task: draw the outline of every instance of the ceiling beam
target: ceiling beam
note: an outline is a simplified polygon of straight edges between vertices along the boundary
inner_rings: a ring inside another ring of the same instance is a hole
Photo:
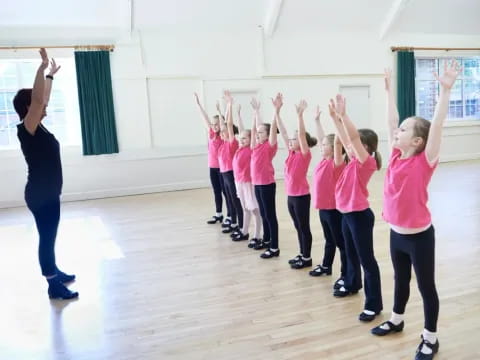
[[[269,3],[264,25],[263,27],[265,35],[269,37],[272,37],[275,31],[278,20],[280,16],[283,0],[270,0]]]
[[[390,31],[395,23],[397,21],[401,14],[408,4],[414,0],[394,0],[393,4],[388,12],[382,25],[380,31],[379,36],[380,40],[384,39]]]

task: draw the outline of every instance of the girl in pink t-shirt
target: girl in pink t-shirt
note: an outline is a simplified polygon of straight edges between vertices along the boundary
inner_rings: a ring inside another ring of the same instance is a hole
[[[272,161],[278,149],[277,140],[277,124],[275,119],[271,124],[261,122],[260,115],[260,104],[256,99],[252,99],[251,104],[255,111],[254,122],[251,134],[251,146],[252,150],[251,161],[251,175],[256,197],[260,208],[263,226],[263,239],[253,246],[255,250],[268,249],[259,256],[265,259],[279,256],[280,252],[278,242],[278,222],[276,212],[276,205],[275,201],[276,185]],[[277,94],[276,98],[272,101],[275,108],[275,117],[279,115],[283,103],[281,94]]]
[[[335,114],[332,118],[337,131],[338,137],[347,151],[350,159],[336,184],[335,199],[337,208],[342,214],[342,227],[347,257],[347,274],[344,280],[344,285],[334,291],[334,296],[341,297],[356,293],[362,286],[360,263],[364,271],[365,291],[365,300],[364,309],[359,316],[360,321],[372,321],[383,309],[379,268],[374,255],[373,238],[374,215],[369,206],[367,185],[373,173],[381,167],[381,159],[377,150],[378,142],[378,135],[370,129],[363,129],[357,130],[346,113],[345,99],[341,95],[337,95],[336,104],[332,99],[330,105],[330,111]],[[334,146],[341,146],[337,141]]]
[[[203,118],[205,127],[208,132],[208,162],[211,184],[213,189],[216,209],[216,213],[211,219],[206,222],[209,224],[221,223],[224,219],[222,212],[222,193],[226,200],[226,195],[220,171],[218,156],[218,151],[222,141],[220,135],[220,119],[219,115],[215,115],[210,123],[209,117],[200,103],[197,93],[194,93],[195,99]],[[227,215],[225,222],[229,224],[230,222],[230,215],[227,211]]]
[[[440,92],[432,122],[417,116],[404,119],[398,128],[399,116],[391,87],[391,71],[385,71],[385,85],[388,101],[388,112],[389,144],[392,150],[384,185],[384,202],[383,217],[390,226],[390,247],[395,276],[394,306],[390,320],[371,330],[373,334],[381,336],[394,332],[402,331],[404,326],[404,314],[409,295],[409,288],[412,264],[415,271],[418,285],[423,300],[425,321],[421,344],[418,346],[415,359],[432,359],[439,349],[439,344],[436,333],[439,310],[439,301],[435,283],[435,238],[430,213],[427,206],[428,196],[427,187],[438,162],[443,124],[447,116],[451,89],[458,75],[461,71],[454,59],[449,67],[446,60],[443,76],[434,75],[440,84]]]
[[[243,228],[233,234],[231,238],[235,241],[248,240],[249,236],[249,227],[252,216],[254,220],[254,235],[248,245],[249,249],[253,247],[260,241],[262,224],[259,207],[251,180],[251,155],[252,149],[250,148],[251,138],[251,131],[244,128],[243,122],[241,116],[241,108],[239,104],[238,107],[239,147],[234,156],[232,164],[237,192],[243,211]]]
[[[243,210],[239,199],[237,195],[233,171],[233,157],[238,148],[238,142],[234,135],[238,132],[236,127],[233,125],[232,108],[233,99],[228,91],[225,91],[224,98],[227,107],[225,116],[227,120],[226,124],[222,124],[220,134],[222,139],[222,143],[218,149],[220,170],[223,181],[227,198],[227,206],[229,206],[229,212],[231,215],[231,223],[222,230],[223,233],[238,233],[243,226]]]
[[[303,269],[301,268],[312,266],[311,250],[312,244],[312,236],[310,226],[310,206],[311,198],[307,176],[308,169],[312,158],[310,148],[317,144],[317,139],[313,138],[305,129],[303,114],[307,104],[305,100],[301,100],[296,107],[298,118],[298,130],[293,137],[289,138],[287,131],[279,115],[276,120],[286,147],[289,150],[284,169],[288,209],[296,230],[298,238],[300,253],[288,262],[293,269]]]
[[[313,202],[314,207],[319,210],[320,221],[322,226],[325,240],[324,255],[322,263],[316,266],[309,274],[315,276],[332,275],[332,268],[337,246],[340,252],[341,266],[340,276],[335,282],[334,289],[337,289],[344,285],[344,279],[346,275],[347,262],[342,229],[342,214],[336,209],[335,194],[335,188],[339,177],[345,167],[345,159],[342,153],[343,148],[340,143],[334,150],[335,134],[330,134],[325,136],[320,120],[320,112],[317,106],[315,119],[318,138],[322,145],[322,159],[318,164],[314,171],[312,186]],[[333,153],[335,149],[338,153]]]

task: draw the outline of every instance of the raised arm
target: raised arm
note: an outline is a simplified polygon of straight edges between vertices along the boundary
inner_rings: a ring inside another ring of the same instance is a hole
[[[251,132],[251,149],[255,148],[257,142],[256,138],[258,122],[260,117],[259,113],[260,109],[260,102],[259,102],[254,98],[252,98],[251,103],[251,105],[254,111],[254,115],[252,127]]]
[[[321,112],[319,106],[317,105],[315,114],[315,118],[314,118],[316,126],[316,131],[318,140],[318,144],[320,144],[321,145],[325,136],[325,134],[323,128],[321,124],[320,119]]]
[[[271,99],[274,106],[275,110],[274,118],[271,125],[269,137],[269,142],[271,146],[277,144],[277,122],[281,122],[280,116],[280,112],[281,108],[283,105],[283,95],[280,93],[278,93],[275,99]],[[288,144],[288,138],[287,140],[287,146]]]
[[[336,133],[334,141],[334,162],[337,167],[344,163],[344,160],[342,152],[342,143],[338,135]]]
[[[307,154],[309,151],[309,149],[306,138],[306,133],[304,120],[303,115],[304,111],[308,105],[306,101],[305,100],[301,100],[297,106],[296,104],[296,109],[298,117],[298,139],[301,151],[303,155]]]
[[[25,128],[30,134],[34,135],[38,126],[41,122],[43,116],[45,105],[45,83],[44,72],[47,67],[49,62],[47,53],[45,49],[41,47],[40,52],[41,57],[42,61],[37,71],[32,91],[31,99],[31,103],[29,107],[28,111],[24,119],[23,118]]]
[[[340,119],[344,127],[347,138],[347,140],[351,145],[356,156],[360,163],[364,163],[367,159],[369,155],[362,143],[357,129],[346,113],[346,103],[345,98],[341,95],[337,95],[336,99],[337,101],[337,111],[340,115]]]
[[[245,129],[241,115],[241,106],[239,103],[237,108],[238,120],[238,128],[239,132],[243,132]]]
[[[226,105],[226,114],[225,112],[226,121],[228,132],[228,140],[229,142],[233,142],[235,138],[233,127],[233,120],[232,113],[233,99],[229,91],[225,91],[224,94],[224,98]],[[219,110],[219,105],[217,102],[217,110]]]
[[[391,77],[392,73],[391,69],[385,69],[384,76],[385,85],[385,89],[387,94],[387,115],[388,137],[389,148],[393,147],[394,131],[398,128],[399,122],[399,113],[396,104],[391,84]]]
[[[204,121],[204,124],[208,131],[211,127],[208,115],[205,110],[202,106],[199,100],[198,94],[196,93],[194,93],[195,100],[198,106],[201,113],[202,117]]]
[[[440,82],[440,93],[429,132],[427,143],[425,148],[427,159],[430,164],[434,164],[439,158],[440,149],[443,125],[447,116],[451,89],[455,82],[457,77],[462,70],[454,59],[449,66],[445,60],[444,74],[440,77],[435,72],[434,76]]]
[[[56,74],[61,67],[62,66],[57,66],[57,65],[54,59],[52,58],[50,62],[50,68],[49,72],[46,77],[45,84],[45,89],[44,98],[45,106],[48,106],[49,101],[51,93],[52,84],[54,75]]]
[[[334,125],[336,129],[336,134],[341,142],[344,148],[348,150],[348,146],[350,143],[347,136],[341,120],[340,118],[340,114],[337,113],[337,110],[335,102],[333,99],[330,99],[329,106],[329,113]]]
[[[273,105],[274,103],[275,111],[274,119],[272,122],[272,127],[275,122],[280,132],[283,141],[286,148],[288,149],[288,133],[283,122],[280,117],[279,112],[276,111],[278,103],[276,106],[275,102],[278,98],[278,94],[277,97],[274,101],[272,98]],[[271,134],[272,132],[272,128],[270,132]],[[283,102],[283,98],[282,100],[282,104]],[[276,135],[276,130],[275,133]]]

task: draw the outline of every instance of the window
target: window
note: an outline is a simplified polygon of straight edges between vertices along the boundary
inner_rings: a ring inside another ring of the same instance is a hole
[[[81,136],[75,68],[74,58],[61,58],[55,60],[61,67],[53,82],[51,95],[46,117],[42,122],[57,138],[62,145],[81,145]],[[13,106],[13,98],[19,88],[31,88],[39,65],[39,59],[9,59],[0,61],[0,149],[10,149],[19,147],[16,125],[20,122]]]
[[[480,57],[460,57],[455,59],[463,69],[452,89],[449,107],[448,121],[475,120],[480,120]],[[442,75],[445,62],[451,60],[450,58],[436,57],[416,57],[416,76],[415,80],[416,90],[416,114],[429,120],[433,118],[434,111],[437,101],[439,93],[439,85],[433,75],[433,71]]]

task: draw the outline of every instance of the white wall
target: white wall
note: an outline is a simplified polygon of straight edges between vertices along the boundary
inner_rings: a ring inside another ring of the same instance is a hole
[[[379,41],[377,33],[276,33],[273,38],[263,39],[260,31],[226,33],[206,31],[189,32],[169,29],[144,31],[119,40],[111,57],[114,98],[120,151],[118,155],[83,157],[79,148],[64,148],[62,152],[64,168],[64,200],[73,200],[199,187],[209,184],[206,154],[206,135],[193,100],[193,92],[198,92],[209,113],[213,115],[214,105],[224,89],[247,93],[256,93],[262,103],[262,114],[265,121],[271,121],[272,111],[269,98],[281,91],[285,98],[283,117],[289,128],[293,129],[295,116],[294,103],[303,97],[309,102],[307,126],[313,131],[312,122],[308,123],[316,103],[320,104],[324,112],[323,118],[327,131],[333,131],[326,116],[328,99],[337,93],[341,85],[365,85],[370,87],[370,126],[377,131],[381,139],[380,150],[386,157],[384,116],[385,100],[382,74],[383,68],[394,66],[394,55],[389,49],[391,45],[450,46],[478,46],[480,37],[400,34],[388,42]],[[0,155],[1,168],[0,185],[0,207],[22,205],[24,183],[26,178],[24,161],[19,151],[2,151]],[[446,127],[441,160],[452,160],[480,158],[480,123]],[[278,178],[283,175],[284,151],[280,151],[275,160]],[[247,125],[252,121],[247,116],[243,118]]]

